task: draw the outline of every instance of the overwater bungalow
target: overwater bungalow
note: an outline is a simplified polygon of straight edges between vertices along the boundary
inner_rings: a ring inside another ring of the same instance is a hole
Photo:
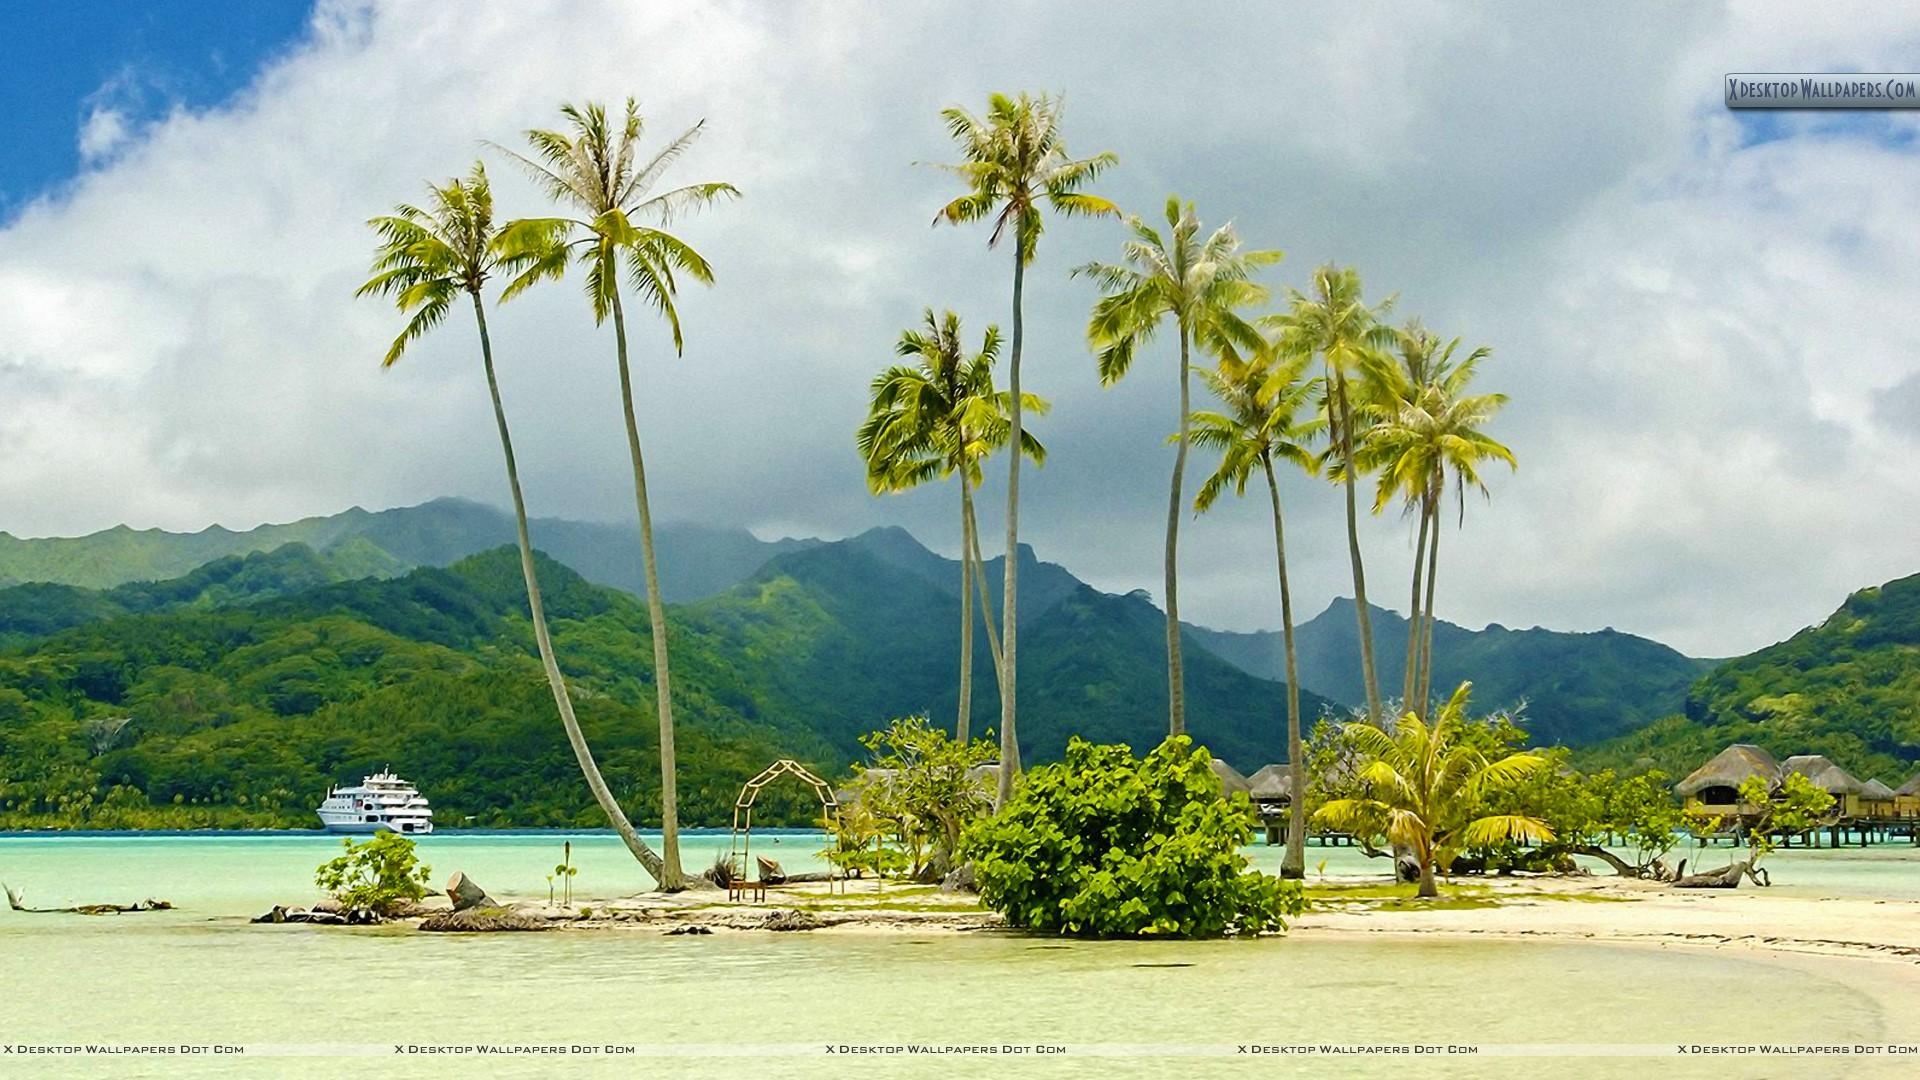
[[[1760,777],[1771,787],[1781,776],[1781,764],[1769,753],[1757,745],[1738,743],[1729,746],[1675,785],[1675,792],[1682,797],[1688,812],[1731,820],[1756,813],[1759,807],[1741,803],[1737,792],[1741,784],[1754,777]]]
[[[1259,816],[1269,844],[1285,843],[1292,798],[1292,783],[1288,765],[1278,763],[1265,765],[1248,778],[1251,786],[1250,795]]]
[[[1822,754],[1793,755],[1782,762],[1782,780],[1786,773],[1798,773],[1834,798],[1834,810],[1840,819],[1864,817],[1862,799],[1862,781],[1848,773]]]
[[[1861,782],[1859,796],[1860,808],[1863,816],[1874,819],[1888,819],[1896,816],[1897,797],[1893,789],[1875,777]]]
[[[1920,774],[1916,774],[1895,790],[1895,815],[1902,818],[1911,818],[1920,817]]]
[[[1839,847],[1854,835],[1862,845],[1898,834],[1920,842],[1920,776],[1915,776],[1896,792],[1878,779],[1860,780],[1822,754],[1801,754],[1777,761],[1763,748],[1750,744],[1732,744],[1674,786],[1689,813],[1718,822],[1712,831],[1720,837],[1737,837],[1758,818],[1764,808],[1739,801],[1738,786],[1757,776],[1772,790],[1796,773],[1833,797],[1835,803],[1822,823],[1797,839],[1818,845],[1823,830],[1832,846]],[[1787,837],[1784,842],[1792,845],[1796,837]]]

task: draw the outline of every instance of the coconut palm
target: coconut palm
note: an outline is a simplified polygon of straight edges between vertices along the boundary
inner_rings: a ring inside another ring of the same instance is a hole
[[[1065,216],[1116,216],[1119,210],[1109,201],[1082,190],[1118,160],[1111,152],[1076,160],[1066,151],[1062,128],[1063,100],[1045,95],[1012,97],[995,93],[983,117],[954,106],[941,114],[965,160],[944,168],[961,178],[969,190],[943,207],[934,221],[955,224],[992,220],[989,247],[1012,233],[1014,253],[1012,317],[1009,346],[1010,442],[1024,446],[1022,367],[1024,277],[1044,230],[1043,207]],[[1016,720],[1018,518],[1020,454],[1009,455],[1000,686],[1002,707],[998,803],[1008,800],[1019,765]]]
[[[1193,443],[1220,451],[1221,463],[1199,488],[1194,503],[1195,512],[1205,513],[1228,486],[1243,497],[1248,479],[1257,469],[1264,477],[1270,497],[1276,548],[1286,672],[1288,761],[1291,790],[1288,842],[1281,869],[1282,878],[1304,878],[1305,783],[1295,631],[1288,576],[1283,508],[1274,468],[1276,458],[1312,473],[1318,468],[1304,441],[1316,433],[1320,421],[1300,419],[1318,389],[1318,380],[1303,378],[1311,358],[1261,355],[1246,361],[1229,351],[1215,370],[1201,369],[1200,376],[1227,411],[1193,413]]]
[[[1391,344],[1392,330],[1379,320],[1392,306],[1391,298],[1372,308],[1364,303],[1358,271],[1329,264],[1315,269],[1309,293],[1289,289],[1289,311],[1270,319],[1282,351],[1296,356],[1320,356],[1325,368],[1324,390],[1329,436],[1328,456],[1338,460],[1329,473],[1344,487],[1348,539],[1363,675],[1370,719],[1378,723],[1382,712],[1363,562],[1358,541],[1355,485],[1359,414],[1355,381],[1363,377],[1366,366],[1378,350]]]
[[[1415,323],[1399,333],[1398,363],[1374,365],[1374,400],[1368,407],[1374,418],[1360,452],[1362,467],[1378,468],[1375,513],[1398,495],[1422,518],[1416,550],[1406,707],[1424,713],[1430,700],[1437,562],[1442,524],[1440,513],[1450,472],[1462,522],[1467,490],[1489,494],[1479,470],[1491,461],[1518,467],[1510,449],[1480,430],[1508,400],[1504,394],[1468,394],[1468,387],[1491,350],[1483,346],[1456,360],[1460,338],[1444,341]],[[1425,597],[1420,597],[1423,553]]]
[[[383,367],[396,364],[411,344],[446,319],[463,292],[471,299],[479,336],[481,358],[503,453],[534,640],[567,737],[593,796],[627,846],[657,880],[661,875],[660,858],[637,834],[601,774],[581,730],[549,634],[512,442],[496,375],[482,289],[496,273],[514,274],[549,254],[560,238],[557,230],[532,226],[496,232],[493,220],[493,199],[483,166],[476,164],[469,176],[431,189],[428,208],[400,205],[392,214],[369,221],[381,240],[369,279],[355,294],[389,297],[410,318],[383,358]]]
[[[1427,703],[1419,698],[1421,650],[1425,632],[1421,603],[1428,539],[1436,514],[1429,476],[1398,472],[1385,460],[1376,438],[1371,444],[1365,439],[1359,449],[1363,468],[1382,468],[1372,511],[1378,515],[1397,493],[1402,499],[1408,512],[1419,517],[1412,571],[1408,625],[1408,640],[1403,673],[1403,706],[1425,715]],[[1384,355],[1375,357],[1370,373],[1371,398],[1365,410],[1375,420],[1392,420],[1403,408],[1416,407],[1422,391],[1433,382],[1435,360],[1446,361],[1438,355],[1438,338],[1412,319],[1396,335],[1396,349],[1391,363]]]
[[[1123,248],[1124,263],[1090,263],[1074,269],[1073,275],[1094,278],[1105,294],[1095,305],[1087,327],[1088,344],[1096,351],[1101,384],[1111,386],[1127,374],[1137,353],[1170,318],[1178,336],[1179,421],[1166,530],[1164,562],[1166,636],[1169,682],[1169,736],[1185,733],[1185,701],[1177,586],[1177,542],[1190,423],[1191,348],[1196,344],[1208,352],[1256,348],[1261,344],[1257,330],[1238,313],[1241,308],[1265,302],[1268,290],[1250,279],[1258,267],[1278,262],[1283,253],[1273,250],[1243,250],[1230,222],[1202,238],[1201,224],[1192,205],[1170,196],[1163,210],[1168,231],[1165,237],[1137,216],[1127,218],[1133,237]]]
[[[1524,814],[1481,814],[1487,795],[1548,768],[1548,759],[1526,751],[1492,759],[1461,740],[1459,731],[1466,723],[1471,683],[1463,683],[1437,713],[1431,726],[1410,710],[1401,716],[1392,734],[1369,723],[1354,722],[1349,729],[1364,762],[1359,775],[1367,794],[1330,801],[1315,814],[1316,822],[1360,836],[1386,835],[1394,844],[1410,847],[1419,863],[1419,897],[1436,897],[1434,868],[1445,869],[1462,848],[1488,846],[1508,840],[1550,841],[1554,833],[1544,822]]]
[[[525,133],[533,156],[502,150],[524,167],[552,200],[578,217],[528,221],[529,229],[566,229],[570,239],[524,270],[506,289],[506,299],[541,280],[561,277],[570,261],[584,268],[589,302],[597,325],[613,320],[624,421],[633,475],[654,659],[655,693],[660,735],[663,844],[659,886],[667,891],[685,887],[679,852],[673,718],[667,627],[659,579],[642,449],[636,419],[620,279],[624,273],[630,287],[668,323],[676,356],[685,350],[676,297],[681,277],[711,285],[712,269],[699,253],[665,228],[678,216],[740,194],[731,184],[710,182],[657,190],[665,172],[697,141],[705,121],[695,124],[642,163],[637,154],[645,127],[634,100],[628,98],[622,122],[613,124],[600,103],[561,106],[568,130],[531,130]]]
[[[1002,344],[997,326],[988,326],[978,351],[967,356],[958,316],[950,310],[939,318],[928,308],[920,328],[905,330],[894,348],[897,356],[917,363],[890,366],[872,381],[870,413],[858,432],[857,443],[867,467],[869,487],[877,493],[902,492],[929,481],[958,474],[961,479],[961,533],[962,551],[960,684],[956,736],[959,744],[968,742],[971,713],[973,594],[977,584],[996,673],[1000,671],[1001,653],[979,555],[972,491],[980,482],[982,463],[991,452],[1006,445],[1011,433],[1009,395],[995,391],[991,374]],[[1044,448],[1030,433],[1022,431],[1023,452],[1038,464],[1044,461]],[[1026,395],[1023,408],[1044,415],[1048,403],[1034,395]]]

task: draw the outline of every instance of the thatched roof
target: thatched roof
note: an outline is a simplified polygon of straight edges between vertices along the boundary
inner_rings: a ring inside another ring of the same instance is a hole
[[[1251,787],[1250,796],[1257,801],[1271,801],[1291,798],[1292,792],[1292,780],[1289,766],[1285,764],[1268,764],[1257,771],[1248,778]]]
[[[1876,778],[1867,780],[1861,783],[1859,794],[1862,800],[1880,802],[1891,802],[1895,797],[1894,790]]]
[[[1248,779],[1229,764],[1218,758],[1210,758],[1209,765],[1222,782],[1223,794],[1230,797],[1236,792],[1247,793],[1251,791],[1251,785]]]
[[[1767,751],[1755,745],[1735,743],[1729,746],[1677,784],[1674,789],[1681,797],[1691,797],[1708,788],[1722,786],[1736,788],[1745,780],[1753,776],[1761,776],[1771,783],[1779,775],[1780,765]]]
[[[1816,786],[1834,796],[1861,793],[1862,783],[1823,755],[1794,755],[1782,763],[1783,772],[1794,772],[1804,776]]]
[[[1920,774],[1916,774],[1895,791],[1896,796],[1920,796]]]

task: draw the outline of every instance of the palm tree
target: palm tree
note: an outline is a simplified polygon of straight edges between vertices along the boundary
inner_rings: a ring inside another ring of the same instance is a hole
[[[412,315],[382,360],[385,368],[397,363],[409,345],[446,319],[462,292],[470,296],[478,328],[481,356],[502,449],[515,518],[518,545],[536,646],[568,740],[592,794],[628,848],[657,880],[661,877],[661,859],[638,835],[608,787],[583,736],[550,639],[509,428],[496,376],[482,293],[494,273],[515,273],[549,254],[560,238],[555,230],[531,226],[497,232],[493,223],[493,199],[483,166],[476,164],[469,176],[431,189],[429,208],[399,205],[392,214],[369,221],[381,240],[369,279],[355,294],[391,297],[400,311]]]
[[[1227,408],[1225,412],[1195,412],[1192,417],[1194,443],[1220,451],[1221,463],[1196,493],[1195,512],[1205,513],[1229,484],[1242,497],[1249,477],[1257,468],[1264,476],[1270,497],[1275,538],[1286,667],[1288,761],[1291,790],[1288,842],[1281,869],[1282,878],[1304,878],[1305,783],[1297,659],[1281,500],[1274,467],[1275,458],[1289,462],[1311,473],[1317,470],[1315,459],[1303,443],[1320,427],[1317,420],[1300,421],[1300,415],[1318,389],[1318,380],[1302,378],[1311,358],[1260,356],[1248,361],[1228,352],[1215,370],[1201,370],[1202,379]]]
[[[1399,363],[1375,365],[1375,401],[1368,407],[1375,417],[1360,452],[1362,466],[1380,469],[1375,505],[1376,513],[1398,494],[1422,515],[1421,536],[1425,543],[1425,597],[1419,602],[1422,552],[1417,545],[1414,584],[1416,600],[1410,643],[1406,707],[1424,713],[1430,699],[1437,557],[1442,527],[1440,512],[1450,472],[1462,522],[1466,491],[1471,488],[1489,495],[1479,469],[1489,462],[1503,462],[1516,469],[1518,464],[1510,449],[1480,430],[1507,401],[1505,394],[1467,394],[1480,362],[1492,353],[1482,346],[1459,361],[1454,358],[1462,342],[1458,337],[1446,342],[1414,323],[1400,333]]]
[[[1513,840],[1550,841],[1554,834],[1544,822],[1523,814],[1479,814],[1486,795],[1548,767],[1547,759],[1531,752],[1513,753],[1494,760],[1458,739],[1459,727],[1469,722],[1466,712],[1472,684],[1463,682],[1429,725],[1413,712],[1403,713],[1392,734],[1367,722],[1350,725],[1355,743],[1366,761],[1358,777],[1366,786],[1366,795],[1329,801],[1314,815],[1317,822],[1362,836],[1384,834],[1397,845],[1410,846],[1419,863],[1419,897],[1437,897],[1434,875],[1436,864],[1444,870],[1459,850]]]
[[[955,224],[993,220],[988,246],[996,246],[1010,230],[1014,239],[1013,295],[1008,388],[1011,398],[1009,442],[1024,446],[1021,378],[1024,276],[1044,229],[1043,205],[1064,216],[1102,216],[1119,214],[1112,202],[1081,190],[1118,161],[1111,152],[1074,160],[1065,149],[1062,130],[1063,100],[1045,95],[1012,97],[993,93],[983,117],[954,106],[941,113],[965,160],[946,169],[961,178],[969,190],[943,207],[934,221]],[[1009,456],[1000,687],[1002,708],[998,804],[1009,799],[1019,764],[1016,719],[1018,517],[1020,453]]]
[[[676,767],[667,627],[660,588],[643,456],[636,420],[620,279],[624,272],[632,289],[668,323],[676,355],[684,354],[684,342],[676,301],[680,275],[710,285],[713,272],[703,256],[665,229],[676,216],[740,194],[728,183],[701,183],[655,192],[664,172],[697,141],[705,121],[698,122],[640,165],[636,159],[644,125],[633,98],[628,98],[622,124],[612,125],[600,103],[560,107],[571,131],[531,130],[525,133],[535,157],[505,151],[541,185],[552,200],[580,216],[528,222],[528,228],[563,229],[578,236],[529,266],[506,290],[506,299],[542,279],[561,277],[569,261],[577,260],[585,269],[588,298],[597,325],[613,319],[624,421],[633,475],[652,641],[662,777],[662,890],[677,890],[686,884],[679,856]]]
[[[1170,196],[1165,206],[1166,238],[1135,215],[1126,219],[1134,237],[1123,247],[1124,264],[1089,263],[1072,271],[1095,279],[1105,294],[1095,305],[1086,331],[1089,344],[1097,353],[1101,383],[1110,387],[1126,375],[1136,354],[1170,316],[1178,334],[1179,421],[1166,531],[1164,562],[1166,634],[1169,680],[1169,736],[1185,733],[1185,702],[1177,587],[1177,541],[1190,422],[1190,348],[1195,344],[1210,352],[1260,346],[1259,334],[1236,310],[1268,299],[1267,290],[1250,279],[1255,268],[1280,261],[1281,251],[1243,251],[1230,222],[1201,239],[1201,225],[1192,204]]]
[[[1321,357],[1326,371],[1325,393],[1329,440],[1328,454],[1338,459],[1331,475],[1344,486],[1348,543],[1369,719],[1378,722],[1382,713],[1363,563],[1358,540],[1355,483],[1355,448],[1358,438],[1354,380],[1362,375],[1371,356],[1391,342],[1392,331],[1379,320],[1392,306],[1392,297],[1371,309],[1363,302],[1360,278],[1355,269],[1328,264],[1315,269],[1310,294],[1289,289],[1289,311],[1270,320],[1279,333],[1279,348],[1293,355]]]
[[[896,355],[918,363],[890,366],[872,381],[870,413],[858,432],[857,443],[867,467],[869,487],[877,493],[901,492],[937,478],[960,474],[962,559],[960,684],[956,737],[964,745],[970,738],[973,615],[971,600],[977,583],[996,672],[1000,672],[1001,653],[979,555],[971,491],[981,482],[981,464],[992,451],[1005,445],[1011,433],[1009,396],[993,389],[992,372],[1001,344],[998,326],[988,326],[979,351],[967,357],[957,314],[950,311],[937,318],[931,308],[925,311],[921,328],[904,331],[895,347]],[[1045,449],[1030,433],[1022,432],[1023,452],[1038,464],[1044,461]],[[1026,395],[1024,408],[1043,415],[1049,405],[1035,395]]]

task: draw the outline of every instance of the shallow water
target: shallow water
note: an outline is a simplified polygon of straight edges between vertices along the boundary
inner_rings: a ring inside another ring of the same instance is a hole
[[[1130,1075],[1463,1076],[1746,1076],[1913,1075],[1916,1060],[1632,1058],[1628,1057],[1429,1059],[1208,1057],[1250,1042],[1585,1044],[1634,1045],[1729,1041],[1881,1043],[1920,1039],[1920,984],[1911,965],[1723,950],[1306,934],[1244,943],[1061,943],[1000,934],[841,933],[670,938],[622,931],[446,937],[393,928],[252,927],[243,921],[269,904],[310,898],[312,868],[338,846],[328,836],[0,837],[0,875],[41,905],[165,896],[181,911],[105,918],[0,912],[0,1041],[367,1046],[389,1056],[392,1044],[526,1043],[635,1046],[637,1058],[487,1059],[37,1058],[22,1066],[0,1057],[0,1075],[331,1075],[364,1067],[426,1075],[540,1076],[732,1069],[767,1076]],[[560,836],[438,834],[420,845],[438,880],[458,868],[500,893],[543,894]],[[1774,875],[1809,889],[1899,889],[1920,879],[1920,854],[1903,848],[1779,854]],[[647,883],[611,835],[574,835],[578,899],[632,892]],[[1068,1045],[1070,1058],[825,1056],[825,1044],[899,1044]],[[809,866],[818,836],[791,833],[766,846],[792,870]],[[688,836],[686,865],[705,865],[727,836]],[[1330,874],[1379,869],[1346,848],[1326,851]],[[755,1053],[753,1060],[672,1059],[715,1046]],[[1257,860],[1278,862],[1278,849],[1255,848]]]

